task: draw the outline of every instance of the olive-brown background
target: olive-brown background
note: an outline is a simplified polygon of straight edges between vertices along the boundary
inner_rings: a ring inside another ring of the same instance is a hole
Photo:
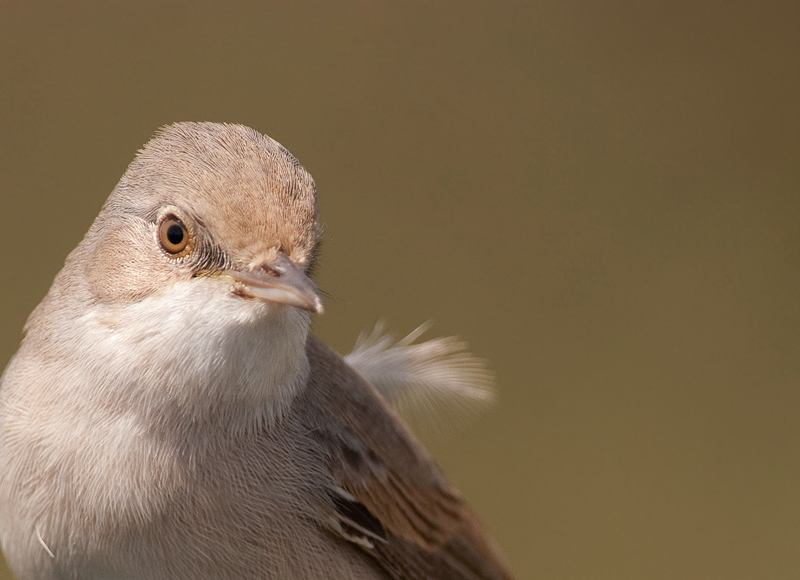
[[[163,124],[181,120],[243,122],[280,140],[316,177],[327,234],[318,284],[333,296],[314,328],[342,352],[379,317],[401,333],[432,317],[438,334],[459,334],[492,363],[501,387],[499,405],[446,437],[427,439],[438,461],[483,517],[520,578],[791,579],[800,577],[800,16],[797,3],[671,2],[350,2],[246,3],[0,3],[0,245],[3,263],[0,281],[0,356],[3,365],[18,345],[22,325],[140,146]]]

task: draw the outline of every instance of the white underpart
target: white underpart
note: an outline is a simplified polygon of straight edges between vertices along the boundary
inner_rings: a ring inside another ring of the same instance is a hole
[[[203,417],[210,413],[226,413],[232,406],[251,406],[254,416],[235,419],[243,425],[250,419],[271,421],[286,409],[307,376],[307,363],[304,349],[309,317],[295,308],[234,295],[229,284],[214,278],[196,278],[168,286],[164,291],[136,303],[89,309],[79,324],[73,325],[81,331],[75,343],[76,357],[85,363],[80,367],[90,374],[85,383],[93,385],[98,398],[113,397],[131,398],[139,410],[156,413],[175,405],[188,417]]]
[[[222,440],[272,424],[285,411],[307,380],[308,366],[305,349],[309,315],[295,308],[234,296],[230,285],[213,278],[197,278],[168,286],[163,292],[135,303],[111,305],[95,304],[67,320],[68,311],[58,311],[50,340],[31,352],[23,346],[6,370],[3,380],[4,415],[0,420],[5,445],[0,448],[0,539],[9,556],[37,571],[47,569],[46,560],[69,558],[72,519],[69,510],[79,510],[86,522],[149,522],[161,507],[160,498],[180,493],[183,453],[195,453]],[[25,510],[8,511],[10,493],[19,493],[14,482],[30,477],[30,464],[42,482],[24,489],[26,505],[53,507],[41,516]],[[102,528],[82,529],[83,543],[97,545],[106,540]],[[62,365],[54,360],[72,360],[76,364]],[[58,349],[59,359],[47,350]]]

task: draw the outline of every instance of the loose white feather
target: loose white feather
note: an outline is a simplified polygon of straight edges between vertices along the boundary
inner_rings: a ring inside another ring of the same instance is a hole
[[[386,332],[384,322],[378,322],[371,332],[363,332],[359,337],[352,352],[345,357],[348,363],[367,379],[416,430],[432,430],[437,433],[444,431],[453,421],[488,407],[496,398],[494,376],[483,360],[469,352],[467,343],[456,337],[441,337],[413,344],[432,325],[429,321],[398,341]],[[442,409],[458,409],[457,413],[442,413]]]

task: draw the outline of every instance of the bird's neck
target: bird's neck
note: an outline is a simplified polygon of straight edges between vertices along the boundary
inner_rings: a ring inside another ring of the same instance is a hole
[[[173,285],[167,290],[132,304],[91,304],[62,325],[49,329],[51,340],[43,341],[31,336],[27,355],[44,359],[64,361],[41,374],[47,389],[57,390],[64,403],[84,410],[93,406],[92,416],[103,421],[117,412],[132,413],[142,429],[172,431],[179,436],[191,436],[191,432],[218,433],[217,428],[237,433],[267,427],[282,416],[305,383],[309,369],[305,349],[309,316],[295,309],[237,297],[220,289],[217,282],[195,279]],[[85,411],[74,416],[87,417]]]

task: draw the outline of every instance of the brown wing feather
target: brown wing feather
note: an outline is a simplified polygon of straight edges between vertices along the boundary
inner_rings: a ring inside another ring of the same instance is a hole
[[[305,403],[319,408],[320,412],[304,414],[317,419],[309,427],[327,453],[330,469],[337,485],[348,493],[354,502],[365,508],[336,509],[349,531],[353,526],[379,530],[369,517],[374,517],[384,529],[377,541],[356,542],[385,568],[390,577],[400,580],[446,579],[473,580],[510,580],[512,576],[501,556],[455,489],[447,482],[430,457],[375,389],[344,361],[342,357],[315,338],[311,336],[306,345],[312,371],[307,390],[303,397]],[[354,541],[348,533],[341,533],[343,538]]]

